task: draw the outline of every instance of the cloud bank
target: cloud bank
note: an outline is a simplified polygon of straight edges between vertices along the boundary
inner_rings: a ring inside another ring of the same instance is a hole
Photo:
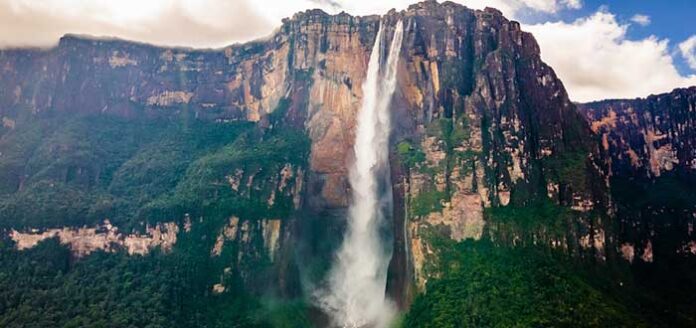
[[[639,40],[629,40],[626,35],[629,25],[619,23],[614,15],[608,12],[600,11],[588,17],[577,20],[571,23],[555,22],[524,26],[526,30],[532,32],[540,45],[542,59],[554,68],[568,90],[571,100],[583,102],[611,98],[625,98],[644,97],[650,94],[670,91],[674,88],[696,85],[696,75],[682,76],[676,68],[669,50],[669,41],[652,36]],[[696,45],[696,38],[691,51],[693,55]],[[688,43],[684,48],[689,49]]]
[[[88,1],[78,0],[47,0],[41,1],[5,0],[0,2],[0,47],[34,46],[45,47],[55,45],[61,36],[70,33],[100,36],[112,36],[126,39],[163,45],[198,47],[220,47],[235,42],[259,37],[269,33],[273,24],[245,1],[232,1],[204,0],[197,2],[178,0],[169,1],[165,0],[121,0],[117,1],[99,0]]]

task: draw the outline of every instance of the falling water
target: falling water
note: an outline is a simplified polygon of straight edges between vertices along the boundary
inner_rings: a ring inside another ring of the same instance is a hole
[[[391,188],[389,181],[389,164],[390,104],[396,85],[396,74],[403,35],[403,23],[399,21],[396,27],[384,69],[380,70],[381,62],[381,47],[383,28],[381,23],[370,57],[366,79],[363,85],[364,99],[357,118],[357,130],[354,148],[355,160],[349,175],[352,188],[352,203],[349,209],[348,227],[343,243],[337,254],[336,262],[329,275],[329,285],[327,289],[320,292],[319,299],[321,305],[331,316],[335,324],[341,327],[387,327],[394,314],[395,310],[391,301],[386,298],[385,293],[388,265],[391,255],[391,248],[383,243],[380,232],[389,213],[392,201]]]

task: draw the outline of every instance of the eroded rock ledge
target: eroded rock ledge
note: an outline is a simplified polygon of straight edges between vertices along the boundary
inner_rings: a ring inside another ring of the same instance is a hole
[[[176,242],[179,231],[179,226],[173,222],[160,223],[152,227],[148,226],[144,234],[137,233],[125,234],[107,220],[102,224],[92,227],[52,229],[41,231],[34,229],[30,231],[22,232],[13,229],[10,233],[11,239],[16,243],[15,247],[19,250],[29,249],[34,247],[46,239],[57,238],[61,244],[68,246],[76,257],[83,257],[97,251],[113,252],[124,250],[130,255],[145,255],[158,246],[162,251],[169,252]]]

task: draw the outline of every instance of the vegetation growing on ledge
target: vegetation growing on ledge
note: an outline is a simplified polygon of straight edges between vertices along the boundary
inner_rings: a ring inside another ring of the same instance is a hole
[[[465,116],[460,116],[456,121],[450,118],[440,118],[430,123],[427,128],[427,134],[436,137],[444,142],[444,150],[447,155],[453,155],[455,148],[461,145],[465,141],[469,139],[470,134],[469,123]]]
[[[451,154],[454,149],[468,139],[470,134],[468,122],[465,116],[460,116],[456,121],[450,118],[442,118],[438,121],[440,126],[441,135],[446,145],[446,150],[448,154]]]
[[[586,190],[586,174],[587,152],[581,151],[570,152],[566,151],[558,154],[554,154],[549,157],[544,159],[544,165],[549,169],[547,172],[554,181],[558,181],[562,185],[569,185],[575,190]]]
[[[582,275],[572,263],[542,248],[509,248],[496,246],[487,241],[467,241],[457,244],[449,240],[440,239],[433,242],[439,252],[441,278],[432,280],[427,284],[427,292],[418,296],[404,319],[404,327],[604,327],[648,327],[638,313],[626,307]]]
[[[403,164],[408,168],[416,168],[421,165],[425,162],[425,156],[423,152],[419,147],[415,147],[408,141],[401,141],[397,146],[397,153]]]
[[[557,205],[545,197],[541,197],[524,206],[516,206],[512,205],[503,207],[492,207],[484,209],[484,213],[494,238],[508,244],[512,244],[518,237],[521,242],[529,244],[535,241],[535,237],[545,240],[557,240],[564,239],[569,230],[570,225],[579,214],[571,209]]]
[[[311,68],[307,69],[298,69],[294,70],[294,78],[299,81],[303,81],[305,82],[312,83],[313,81],[314,68]]]
[[[139,122],[103,116],[71,117],[56,120],[37,120],[29,122],[19,122],[16,129],[4,135],[0,143],[0,167],[6,176],[0,183],[3,194],[0,200],[0,224],[7,227],[53,227],[91,225],[108,218],[117,225],[131,223],[139,209],[176,186],[189,165],[199,157],[203,156],[234,140],[241,134],[252,129],[253,125],[248,123],[219,124],[194,121],[170,122]]]
[[[427,185],[425,189],[416,196],[409,200],[409,215],[413,217],[424,216],[432,212],[443,210],[443,201],[451,200],[452,192],[448,177],[457,165],[460,169],[462,174],[467,174],[472,168],[472,162],[478,155],[475,151],[458,149],[469,137],[470,133],[467,120],[463,116],[456,120],[448,118],[440,118],[428,125],[427,134],[434,137],[443,142],[445,157],[436,168],[426,165],[425,155],[419,147],[414,147],[408,141],[403,141],[397,145],[397,151],[404,165],[410,169],[414,169],[433,178],[438,174],[444,174],[446,181],[445,190],[439,191],[432,183]]]
[[[423,191],[410,200],[410,213],[412,217],[424,216],[432,212],[440,211],[443,207],[442,203],[446,198],[446,193],[444,192],[438,191],[433,188],[432,190]]]
[[[249,212],[251,216],[258,217],[262,213],[281,216],[289,211],[291,201],[281,194],[271,208],[266,204],[271,188],[261,183],[269,184],[287,162],[302,167],[307,157],[309,142],[303,132],[291,129],[280,129],[264,133],[248,122],[222,123],[206,123],[193,120],[183,120],[179,122],[137,122],[102,116],[70,117],[60,120],[38,120],[18,123],[18,128],[7,133],[0,141],[0,170],[5,175],[0,182],[0,227],[54,227],[92,225],[108,218],[116,225],[128,228],[145,219],[150,222],[180,218],[187,212],[194,212],[221,201],[235,199],[224,205]],[[237,168],[260,174],[255,187],[262,188],[244,199],[235,196],[224,178],[234,173]],[[278,124],[288,102],[281,101],[280,109],[270,117]],[[148,214],[162,214],[144,217]]]
[[[286,163],[302,166],[307,157],[309,142],[304,134],[290,130],[286,130],[273,135],[256,136],[252,133],[243,134],[233,142],[198,159],[188,167],[180,182],[172,192],[157,199],[147,206],[140,215],[149,218],[181,217],[186,213],[201,214],[209,210],[237,215],[242,218],[252,219],[274,217],[283,218],[288,216],[291,209],[291,198],[280,193],[276,194],[277,200],[270,206],[268,200],[275,187],[276,177]],[[226,176],[234,175],[236,170],[243,171],[238,191],[234,191],[226,180]]]

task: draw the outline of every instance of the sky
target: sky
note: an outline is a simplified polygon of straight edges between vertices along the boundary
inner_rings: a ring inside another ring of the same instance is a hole
[[[520,21],[524,30],[532,32],[540,45],[542,59],[554,68],[568,90],[571,100],[583,102],[611,98],[632,98],[670,91],[674,88],[696,85],[696,14],[696,0],[453,0],[473,8],[496,7],[509,18]],[[205,48],[215,48],[271,35],[283,18],[310,8],[320,8],[330,13],[346,12],[357,15],[382,14],[392,8],[405,9],[413,0],[119,0],[0,0],[0,47],[34,46],[47,47],[56,45],[60,36],[68,33],[115,37],[160,45]]]

